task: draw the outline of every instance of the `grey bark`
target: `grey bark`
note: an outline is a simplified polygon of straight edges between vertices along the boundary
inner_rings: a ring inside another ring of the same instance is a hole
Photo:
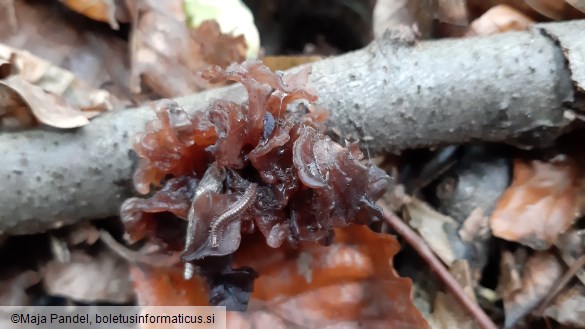
[[[538,25],[530,31],[504,34],[480,38],[415,42],[384,36],[364,49],[314,63],[309,85],[320,95],[319,103],[331,111],[330,132],[335,139],[360,138],[372,155],[430,146],[477,141],[503,142],[525,147],[539,147],[550,144],[558,136],[572,126],[571,115],[576,95],[583,90],[583,50],[585,38],[575,36],[585,31],[585,20],[563,23]],[[154,115],[149,106],[104,114],[82,128],[72,131],[31,131],[0,135],[0,233],[23,234],[39,232],[87,218],[99,218],[117,215],[122,201],[133,194],[131,183],[133,165],[129,155],[133,138]],[[182,98],[177,101],[190,112],[201,110],[211,99],[222,98],[241,102],[246,100],[246,93],[240,84]]]

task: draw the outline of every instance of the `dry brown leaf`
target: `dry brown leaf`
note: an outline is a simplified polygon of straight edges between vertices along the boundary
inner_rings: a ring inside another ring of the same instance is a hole
[[[45,124],[53,127],[62,128],[74,128],[83,126],[89,123],[89,121],[85,114],[68,106],[60,99],[56,96],[45,92],[42,88],[31,84],[18,76],[15,76],[0,82],[0,93],[8,94],[11,92],[5,89],[10,89],[18,94],[26,104],[36,119]]]
[[[536,307],[547,295],[555,283],[562,276],[562,268],[555,256],[547,252],[538,252],[530,256],[525,262],[521,259],[517,259],[510,253],[504,250],[502,257],[500,268],[501,276],[498,289],[504,301],[504,308],[506,316],[505,323],[505,328],[511,328],[522,318]]]
[[[15,131],[30,128],[34,126],[38,123],[31,111],[29,107],[16,90],[5,85],[0,80],[0,131]]]
[[[510,31],[519,31],[528,29],[534,22],[531,18],[525,15],[518,10],[507,5],[499,5],[494,7],[493,7],[486,12],[480,17],[473,21],[466,35],[468,36],[481,35],[488,35]]]
[[[490,223],[494,236],[508,240],[521,243],[532,248],[541,250],[549,248],[554,242],[558,236],[569,228],[576,217],[577,205],[577,196],[579,188],[579,176],[577,164],[570,158],[566,156],[560,156],[548,162],[516,160],[514,164],[514,177],[512,185],[505,191],[490,219]]]
[[[262,328],[427,328],[426,321],[412,303],[411,294],[412,285],[410,279],[398,278],[392,267],[392,258],[399,248],[397,241],[389,235],[374,233],[366,227],[352,226],[345,229],[337,229],[334,243],[327,247],[315,244],[302,244],[298,250],[285,247],[274,249],[265,245],[262,239],[245,240],[235,256],[236,263],[245,264],[256,269],[260,275],[254,283],[254,291],[247,313],[228,313],[228,328],[249,328],[253,326]],[[182,280],[182,268],[163,269],[135,268],[131,271],[139,303],[145,305],[207,305],[207,293],[202,280],[198,278],[188,281]]]
[[[560,323],[567,326],[571,326],[576,328],[581,327],[585,324],[585,288],[581,285],[576,285],[565,290],[558,295],[550,306],[547,307],[543,315],[547,317],[551,318]]]
[[[116,20],[116,0],[59,0],[70,9],[92,19],[102,22],[109,23],[111,28],[117,30],[119,26]]]
[[[423,238],[437,255],[448,267],[452,266],[458,255],[453,246],[453,236],[447,233],[444,229],[448,226],[455,228],[458,226],[455,220],[436,211],[422,201],[413,198],[406,206],[410,219],[409,225],[417,230]]]
[[[430,322],[431,328],[438,329],[448,329],[452,328],[469,329],[478,328],[474,318],[469,315],[451,295],[438,292],[436,296]],[[474,291],[474,283],[472,279],[468,262],[464,260],[457,260],[450,269],[451,275],[458,281],[465,292],[473,302],[477,303],[476,297]]]
[[[154,91],[163,97],[175,97],[206,89],[212,86],[208,81],[195,74],[206,69],[211,63],[216,65],[242,61],[245,57],[245,44],[243,36],[231,37],[219,33],[219,26],[215,23],[202,24],[195,32],[186,26],[181,1],[177,0],[160,2],[150,0],[140,2],[138,11],[133,13],[136,27],[133,33],[131,42],[132,62],[133,71],[132,76],[132,88],[133,92],[139,92],[141,79]]]
[[[131,302],[134,297],[134,292],[131,286],[128,264],[105,248],[95,255],[90,255],[75,249],[71,254],[71,262],[63,263],[53,260],[48,262],[41,270],[44,285],[49,295],[64,296],[77,301],[88,302],[95,302],[99,301],[123,304]]]
[[[79,79],[71,72],[56,66],[49,62],[31,54],[29,52],[15,49],[0,44],[0,60],[4,59],[9,61],[11,65],[11,74],[19,76],[30,83],[40,87],[47,92],[62,97],[67,104],[88,113],[97,113],[113,109],[119,102],[115,97],[105,90],[91,87],[88,83]]]
[[[472,329],[479,328],[476,324],[474,319],[472,318],[462,309],[460,304],[452,297],[449,295],[438,291],[434,305],[434,310],[431,317],[430,324],[431,328],[436,329],[450,329],[454,328],[463,329]]]
[[[409,279],[397,277],[392,267],[392,257],[398,250],[399,246],[394,238],[388,235],[375,233],[366,227],[358,226],[351,226],[344,229],[335,229],[335,243],[327,247],[314,244],[305,244],[300,250],[272,249],[262,244],[255,244],[236,254],[237,263],[251,265],[261,275],[254,283],[253,299],[263,301],[270,311],[289,322],[299,325],[310,323],[309,327],[378,328],[427,328],[426,322],[412,303],[411,294],[412,285]],[[260,259],[257,255],[266,255]]]

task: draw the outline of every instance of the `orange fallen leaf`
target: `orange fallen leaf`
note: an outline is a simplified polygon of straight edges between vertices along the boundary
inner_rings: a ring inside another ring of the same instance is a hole
[[[472,22],[469,30],[466,35],[468,36],[479,35],[488,35],[510,31],[519,31],[528,29],[534,22],[531,18],[525,15],[518,10],[507,5],[498,5],[490,9],[481,16]]]
[[[131,265],[130,270],[131,278],[138,301],[138,305],[155,306],[208,306],[208,299],[204,281],[201,277],[195,276],[189,281],[183,279],[183,267],[178,267],[164,268],[158,267],[154,268],[147,265]]]
[[[288,322],[313,328],[337,325],[346,328],[427,328],[427,323],[412,302],[411,295],[412,283],[410,279],[398,277],[392,268],[392,258],[400,248],[398,242],[390,235],[375,233],[363,226],[352,226],[335,230],[335,243],[327,247],[315,244],[304,244],[297,250],[285,248],[272,249],[263,244],[257,243],[248,246],[236,254],[236,263],[253,267],[260,274],[254,285],[253,299],[262,301],[270,311]]]
[[[392,258],[400,246],[393,236],[371,232],[367,227],[352,226],[335,231],[335,242],[327,247],[311,243],[302,245],[297,249],[286,247],[275,249],[266,246],[262,239],[244,240],[235,255],[235,267],[244,265],[253,267],[260,275],[254,283],[254,291],[247,313],[228,312],[228,328],[319,328],[339,327],[348,328],[428,328],[427,323],[413,303],[411,297],[412,284],[410,279],[398,277],[392,268]],[[198,278],[185,282],[182,278],[182,269],[176,268],[166,270],[134,267],[131,271],[139,302],[143,305],[207,305],[207,293],[202,280]]]
[[[534,249],[547,249],[552,245],[559,235],[570,227],[576,216],[579,185],[579,172],[577,164],[569,157],[561,156],[549,162],[516,160],[514,164],[514,178],[511,186],[504,192],[491,216],[490,223],[494,236],[508,240],[521,243]]]

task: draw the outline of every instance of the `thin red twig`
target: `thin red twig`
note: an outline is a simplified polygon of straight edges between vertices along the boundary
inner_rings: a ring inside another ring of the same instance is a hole
[[[484,329],[497,329],[498,327],[486,313],[465,293],[463,289],[433,252],[424,240],[417,234],[404,222],[383,204],[379,203],[384,212],[384,217],[387,223],[401,236],[405,239],[407,243],[413,247],[436,274],[443,283],[445,287],[452,295],[475,319],[478,325]]]

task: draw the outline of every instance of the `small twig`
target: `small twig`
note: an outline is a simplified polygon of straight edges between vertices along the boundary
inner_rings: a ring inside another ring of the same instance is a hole
[[[132,250],[115,240],[110,233],[104,230],[100,230],[100,238],[114,253],[131,263],[137,263],[146,264],[155,267],[171,267],[180,261],[180,257],[178,253],[175,255],[162,255],[144,254],[144,253]]]
[[[452,295],[475,319],[478,325],[484,329],[497,329],[498,327],[484,311],[475,303],[471,299],[433,252],[424,240],[419,236],[405,223],[383,204],[378,203],[382,208],[384,212],[384,217],[387,223],[415,249],[423,259],[437,275],[443,283],[445,287]]]
[[[558,279],[554,286],[546,297],[542,302],[539,307],[534,313],[536,315],[542,317],[546,308],[550,303],[568,283],[575,275],[579,269],[585,266],[585,255],[583,255],[573,263],[562,277]]]

